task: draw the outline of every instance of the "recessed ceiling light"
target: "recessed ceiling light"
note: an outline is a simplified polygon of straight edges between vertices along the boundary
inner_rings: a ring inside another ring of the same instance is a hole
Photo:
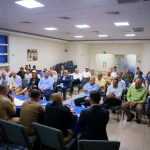
[[[126,36],[135,36],[135,34],[126,34]]]
[[[75,25],[76,27],[81,28],[89,28],[91,26],[85,25]]]
[[[97,36],[104,37],[108,37],[108,35],[99,35]]]
[[[83,36],[73,36],[76,38],[83,38]]]
[[[15,3],[23,6],[29,8],[41,7],[45,6],[44,5],[34,0],[22,0],[24,1],[19,1],[15,2]]]
[[[119,22],[117,23],[113,23],[117,26],[122,26],[129,25],[129,23],[127,22]]]
[[[51,27],[49,28],[43,28],[46,30],[59,30],[56,28]]]

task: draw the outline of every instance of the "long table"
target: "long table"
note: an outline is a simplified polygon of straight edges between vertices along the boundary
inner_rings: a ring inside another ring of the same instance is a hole
[[[81,133],[83,129],[83,128],[78,126],[78,119],[77,122],[71,123],[74,129],[76,134],[79,133]],[[21,106],[16,106],[17,110],[16,108],[16,114],[15,115],[11,115],[11,117],[20,117]],[[76,114],[80,114],[83,109],[87,109],[86,108],[75,106],[74,106],[76,113]],[[44,117],[43,116],[39,116],[39,120],[38,120],[40,124],[44,124]],[[14,96],[20,100],[25,101],[21,99],[21,96],[16,96],[18,95]],[[46,103],[53,103],[50,101],[46,101]],[[42,104],[43,107],[47,106],[43,104]]]

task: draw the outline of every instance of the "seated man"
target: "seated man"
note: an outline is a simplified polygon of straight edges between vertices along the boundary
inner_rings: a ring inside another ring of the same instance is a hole
[[[30,70],[31,74],[33,71],[37,73],[36,66],[34,65],[32,71],[31,69],[31,65],[30,67],[31,72]]]
[[[91,76],[93,77],[90,77],[90,82],[85,85],[84,94],[86,96],[78,98],[74,100],[76,106],[81,106],[81,102],[84,102],[84,105],[85,107],[90,106],[90,103],[88,98],[89,98],[91,90],[92,91],[99,91],[99,84],[95,83],[95,77]],[[84,100],[87,98],[88,100]]]
[[[0,86],[0,119],[8,121],[15,123],[19,123],[19,119],[18,117],[10,118],[11,113],[13,115],[17,114],[16,113],[16,107],[14,101],[14,97],[10,95],[10,97],[8,100],[6,97],[8,93],[8,86],[4,84],[3,84],[1,85]]]
[[[84,68],[87,69],[82,73],[83,79],[84,80],[88,82],[91,76],[91,73],[89,71],[89,67]]]
[[[142,71],[139,71],[138,76],[136,76],[132,82],[133,84],[135,82],[137,77],[141,78],[142,79],[142,83],[146,84],[145,83],[145,79],[142,77],[143,73]]]
[[[54,80],[52,81],[57,82],[57,76],[53,74],[55,73],[51,70],[50,71],[50,77]]]
[[[47,70],[45,73],[45,77],[41,78],[41,79],[38,84],[38,88],[39,88],[42,94],[44,94],[44,96],[45,96],[47,101],[49,101],[50,96],[53,92],[53,83],[54,83],[53,79],[49,76],[49,72]]]
[[[141,86],[146,89],[146,87],[144,83],[143,82]],[[133,82],[130,87],[136,84],[135,83],[135,82]],[[138,78],[140,77],[136,77],[136,81]]]
[[[100,99],[100,93],[97,91],[92,91],[90,94],[90,99],[91,107],[88,109],[82,110],[80,116],[78,123],[78,124],[80,127],[84,127],[83,132],[81,134],[80,139],[89,140],[108,140],[106,129],[107,124],[109,120],[109,111],[104,109],[99,105]]]
[[[126,69],[126,73],[123,75],[123,79],[128,79],[127,86],[129,88],[131,86],[133,78],[132,74],[130,74],[130,69]]]
[[[64,66],[62,64],[61,68],[62,69],[58,71],[58,75],[59,73],[62,77],[64,74]]]
[[[122,104],[122,108],[124,112],[128,118],[127,121],[129,122],[130,120],[131,122],[134,117],[135,117],[134,114],[132,114],[129,110],[129,108],[132,109],[135,107],[136,107],[137,111],[136,121],[137,123],[141,123],[141,119],[143,111],[143,106],[145,102],[147,93],[145,88],[144,88],[140,85],[142,85],[142,79],[140,78],[136,80],[135,85],[136,86],[131,86],[128,91],[127,96],[127,102],[126,102]]]
[[[61,85],[57,85],[55,93],[56,92],[57,94],[58,90],[59,89],[61,88],[63,92],[63,100],[66,100],[66,89],[69,88],[70,88],[70,82],[71,80],[69,75],[68,77],[68,71],[66,70],[64,70],[64,75],[62,76],[61,77],[58,81],[60,84]]]
[[[28,68],[28,65],[25,65],[24,73],[25,72],[26,72]]]
[[[55,93],[52,98],[53,103],[51,104],[47,104],[45,108],[46,112],[45,113],[45,119],[44,121],[45,125],[51,127],[61,130],[63,135],[65,144],[66,144],[72,139],[75,134],[73,127],[68,123],[68,121],[72,122],[76,122],[77,120],[77,116],[73,114],[76,112],[74,111],[71,112],[69,108],[66,106],[61,104],[63,103],[61,95],[59,93]]]
[[[15,71],[14,72],[13,70],[12,75],[10,79],[10,92],[14,91],[16,93],[20,92],[22,89],[21,81],[21,77],[17,75]]]
[[[6,84],[9,88],[10,84],[10,78],[9,77],[4,74],[6,73],[2,73],[2,76],[0,80],[0,85],[2,84]]]
[[[45,69],[38,74],[42,77],[41,78],[45,76],[45,72],[47,71],[47,68],[43,68]]]
[[[9,68],[6,68],[5,71],[1,72],[6,74],[5,75],[9,77],[11,74],[9,71]]]
[[[41,95],[40,91],[36,89],[33,89],[31,92],[31,100],[27,101],[26,101],[22,104],[20,116],[20,120],[19,123],[25,127],[28,135],[30,136],[35,135],[35,132],[32,125],[32,121],[33,122],[39,123],[38,122],[39,115],[40,115],[44,116],[45,114],[45,109],[42,105],[37,103],[40,99],[40,95]]]
[[[24,67],[21,67],[19,72],[16,74],[18,75],[22,78],[20,79],[24,79],[25,76]]]
[[[111,72],[109,71],[108,71],[106,76],[104,76],[104,78],[107,83],[107,87],[109,87],[114,78],[115,77],[111,76]]]
[[[73,88],[75,84],[80,84],[82,80],[82,74],[78,72],[80,71],[76,68],[75,71],[75,73],[73,73],[73,79],[71,88],[71,92],[70,94],[71,96],[73,92]]]
[[[134,79],[139,76],[139,73],[142,72],[142,77],[145,81],[146,79],[145,75],[143,75],[143,72],[139,70],[135,76],[134,75]]]
[[[108,88],[106,96],[107,96],[103,103],[103,108],[105,109],[109,109],[110,106],[114,106],[122,104],[121,103],[121,97],[123,92],[123,88],[118,85],[118,79],[116,78],[114,78],[113,83],[113,85],[110,85]]]
[[[113,67],[114,70],[115,71],[111,72],[111,77],[112,75],[115,79],[116,78],[118,71],[116,66]],[[110,70],[113,70],[111,69],[112,67],[111,67]]]
[[[101,95],[103,95],[105,91],[105,88],[106,82],[103,77],[103,74],[99,72],[98,75],[98,77],[95,82],[99,84],[100,92]]]
[[[50,67],[50,72],[52,70],[54,75],[57,76],[57,73],[54,69],[53,71],[53,67]]]

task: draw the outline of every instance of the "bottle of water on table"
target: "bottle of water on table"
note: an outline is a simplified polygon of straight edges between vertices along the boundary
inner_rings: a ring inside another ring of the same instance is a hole
[[[74,109],[74,100],[71,100],[70,106],[71,104],[70,109],[72,112]]]
[[[25,91],[25,98],[24,96],[26,102],[28,99],[27,93]]]
[[[16,92],[12,91],[12,96],[15,97],[15,93]]]
[[[44,95],[43,100],[43,104],[46,104],[46,97]]]

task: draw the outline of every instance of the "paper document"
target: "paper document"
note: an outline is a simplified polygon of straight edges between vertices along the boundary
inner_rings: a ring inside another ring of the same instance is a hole
[[[14,102],[16,106],[22,106],[22,105],[24,101],[22,101],[16,98],[14,98]]]

